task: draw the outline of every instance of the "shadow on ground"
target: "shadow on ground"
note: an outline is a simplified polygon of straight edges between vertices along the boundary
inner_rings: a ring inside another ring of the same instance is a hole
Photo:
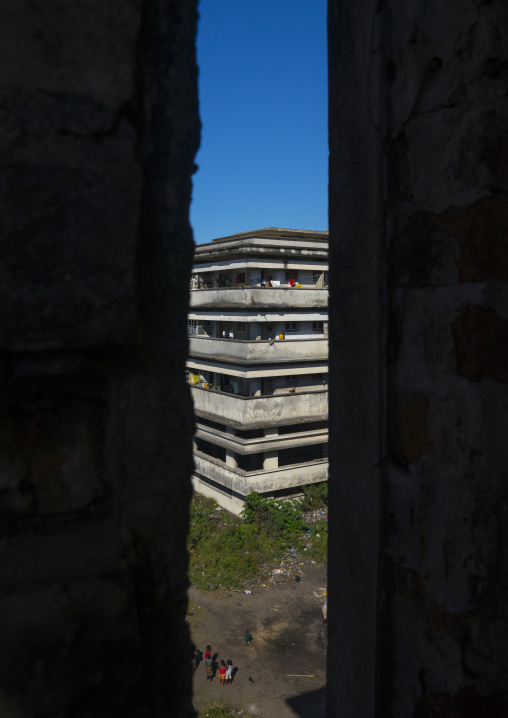
[[[299,718],[325,718],[326,710],[326,688],[324,687],[317,690],[312,691],[287,699],[286,702]]]

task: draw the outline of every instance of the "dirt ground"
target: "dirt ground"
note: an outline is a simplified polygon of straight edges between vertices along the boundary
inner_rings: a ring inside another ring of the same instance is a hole
[[[193,640],[197,648],[204,653],[206,645],[210,644],[217,661],[232,659],[234,679],[231,685],[219,685],[217,674],[211,683],[206,681],[204,661],[200,663],[194,675],[194,706],[199,711],[214,702],[226,701],[244,711],[242,715],[253,715],[265,718],[324,718],[326,670],[326,628],[321,627],[323,596],[326,585],[326,567],[306,562],[302,568],[300,581],[291,580],[274,584],[250,586],[251,594],[204,591],[190,588],[188,618]],[[247,628],[254,637],[250,646],[245,646],[244,634]]]

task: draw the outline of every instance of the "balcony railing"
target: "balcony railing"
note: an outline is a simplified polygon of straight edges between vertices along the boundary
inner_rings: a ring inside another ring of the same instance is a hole
[[[221,462],[198,452],[194,452],[194,460],[196,469],[200,474],[225,487],[246,496],[252,491],[265,492],[315,483],[327,480],[328,476],[328,459],[322,459],[302,464],[296,464],[273,469],[248,472],[228,467]]]
[[[328,303],[328,289],[318,289],[311,287],[292,288],[285,286],[274,288],[264,288],[250,287],[201,289],[190,290],[190,307],[220,306],[224,307],[253,306],[258,308],[276,306],[292,308],[297,307],[326,307]]]
[[[293,339],[275,340],[242,340],[206,337],[191,335],[189,339],[189,356],[219,359],[223,358],[227,361],[266,363],[284,361],[321,360],[326,361],[328,357],[328,340],[323,338],[297,340]]]
[[[322,390],[289,394],[279,394],[249,397],[244,397],[223,392],[204,389],[193,385],[191,389],[195,412],[201,415],[239,427],[251,428],[258,426],[265,426],[312,421],[325,420],[328,416],[328,391]]]

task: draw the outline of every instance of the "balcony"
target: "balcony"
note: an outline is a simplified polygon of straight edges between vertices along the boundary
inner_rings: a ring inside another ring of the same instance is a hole
[[[277,451],[290,448],[328,443],[328,429],[312,429],[315,424],[310,423],[307,430],[288,434],[270,434],[249,439],[245,439],[236,435],[200,424],[198,418],[198,425],[194,436],[241,455],[246,455],[269,451]]]
[[[328,357],[328,340],[323,338],[295,340],[297,339],[271,340],[241,340],[195,336],[190,336],[189,354],[193,357],[203,357],[210,359],[244,363],[273,363],[291,361],[320,360],[327,361]]]
[[[326,481],[328,477],[328,459],[322,459],[303,464],[296,464],[270,470],[248,472],[228,467],[220,461],[198,452],[194,452],[195,471],[221,485],[226,489],[230,489],[245,496],[254,491],[261,493],[293,487]]]
[[[325,420],[328,416],[328,392],[323,390],[290,394],[281,394],[247,397],[191,386],[191,394],[193,398],[195,412],[208,418],[240,428],[251,428],[303,422]]]
[[[328,307],[328,289],[317,289],[312,287],[292,288],[286,286],[274,288],[240,287],[235,288],[193,289],[190,293],[190,308],[205,307],[244,308],[248,307],[269,308],[274,306],[287,308]]]

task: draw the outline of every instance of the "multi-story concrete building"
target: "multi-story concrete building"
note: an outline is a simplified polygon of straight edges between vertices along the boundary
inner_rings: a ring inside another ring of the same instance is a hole
[[[327,480],[328,348],[328,232],[267,228],[215,240],[197,247],[191,285],[190,310],[188,324],[190,343],[188,377],[191,384],[197,423],[194,445],[195,470],[193,480],[196,491],[214,498],[219,504],[236,513],[241,510],[245,496],[253,490],[271,498],[300,495],[302,485]]]

